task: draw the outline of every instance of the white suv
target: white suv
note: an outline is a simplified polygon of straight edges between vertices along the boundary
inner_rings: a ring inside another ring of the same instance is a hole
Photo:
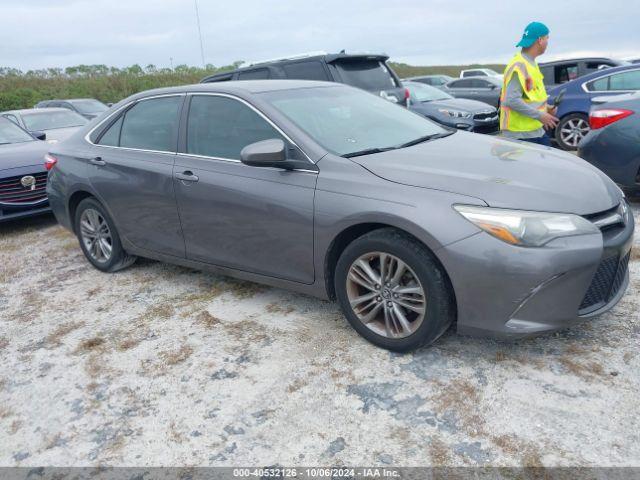
[[[474,69],[462,70],[460,73],[460,78],[483,76],[499,77],[502,78],[502,74],[498,73],[491,69],[480,68],[482,69]]]

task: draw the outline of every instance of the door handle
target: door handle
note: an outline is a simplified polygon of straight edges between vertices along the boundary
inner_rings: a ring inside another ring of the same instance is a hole
[[[92,165],[101,166],[105,166],[106,164],[106,162],[100,157],[94,157],[89,160],[89,164],[90,162]]]
[[[175,173],[175,178],[176,178],[182,181],[189,182],[196,182],[200,179],[199,178],[198,176],[193,174],[191,171],[184,171],[186,172],[179,173]]]

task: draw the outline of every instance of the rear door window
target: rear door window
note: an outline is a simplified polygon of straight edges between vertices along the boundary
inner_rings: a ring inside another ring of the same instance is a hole
[[[266,68],[261,68],[247,71],[240,72],[238,75],[238,80],[249,80],[270,79],[270,71]]]
[[[107,131],[102,135],[98,143],[99,145],[112,146],[119,146],[121,128],[122,126],[124,116],[121,115],[117,121],[109,127]]]
[[[334,62],[344,82],[349,85],[371,91],[378,91],[392,89],[398,86],[388,68],[383,62],[373,59],[345,59]]]
[[[450,83],[448,88],[472,88],[474,80],[472,79],[462,79]]]
[[[310,80],[314,80],[325,81],[329,79],[322,63],[317,61],[308,61],[306,62],[300,62],[282,65],[287,78],[291,79]]]
[[[194,95],[190,104],[187,127],[187,153],[219,158],[240,160],[240,151],[247,145],[264,140],[277,138],[286,141],[273,126],[251,108],[237,100],[227,97],[208,95]]]
[[[578,64],[560,65],[554,68],[555,72],[555,77],[556,83],[565,83],[578,78]]]
[[[610,76],[609,90],[640,90],[640,70],[635,70],[633,71],[628,71],[616,74]]]
[[[587,84],[587,90],[592,91],[605,91],[609,90],[609,78],[611,78],[607,76],[607,77],[602,78],[592,81]]]
[[[121,129],[119,147],[168,152],[175,152],[177,143],[178,115],[183,98],[182,96],[170,96],[140,101],[125,113]]]

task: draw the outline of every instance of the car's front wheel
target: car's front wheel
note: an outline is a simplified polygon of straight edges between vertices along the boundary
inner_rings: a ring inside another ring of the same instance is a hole
[[[588,118],[586,115],[579,113],[573,113],[562,118],[555,129],[555,135],[558,145],[565,150],[576,150],[581,140],[589,133],[590,129]]]
[[[394,229],[386,228],[371,232],[355,240],[347,247],[338,260],[334,279],[336,295],[343,311],[353,328],[365,338],[376,345],[393,351],[408,351],[433,342],[445,331],[455,317],[454,296],[446,276],[438,262],[424,245],[408,235]]]
[[[86,198],[77,206],[75,217],[75,230],[84,254],[91,264],[98,269],[105,272],[113,272],[125,268],[135,262],[136,257],[128,254],[123,248],[118,233],[112,220],[102,205],[95,198]]]

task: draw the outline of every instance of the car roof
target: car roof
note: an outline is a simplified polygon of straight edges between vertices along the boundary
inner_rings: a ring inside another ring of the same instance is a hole
[[[593,72],[589,74],[579,77],[569,82],[564,83],[559,85],[564,87],[571,86],[577,84],[581,84],[588,81],[599,78],[603,76],[607,76],[615,73],[622,72],[629,70],[640,70],[640,65],[636,64],[632,64],[630,65],[626,65],[611,67]]]
[[[619,63],[623,63],[621,60],[609,57],[581,57],[577,58],[572,58],[539,63],[539,66],[547,66],[560,64],[567,63],[571,63],[583,61],[607,61]]]
[[[339,60],[358,59],[363,59],[380,60],[385,61],[389,59],[389,56],[383,53],[379,54],[371,53],[347,53],[327,54],[323,54],[304,56],[293,56],[289,58],[280,58],[255,62],[232,70],[216,73],[203,78],[200,82],[205,82],[209,80],[230,75],[241,72],[262,68],[266,68],[270,66],[278,66],[282,64],[305,62],[317,60],[322,60],[329,64]]]
[[[241,80],[222,82],[202,83],[173,87],[168,87],[144,91],[134,95],[129,98],[138,98],[176,93],[199,92],[207,92],[237,94],[251,94],[275,91],[289,90],[311,88],[343,88],[348,86],[339,83],[318,81],[300,80],[288,80],[271,79],[267,80]]]
[[[53,107],[45,109],[40,108],[18,109],[1,112],[0,113],[5,114],[21,114],[19,115],[26,114],[34,113],[43,114],[49,114],[53,112],[59,111],[64,112],[69,112],[70,110],[65,108],[59,107]]]

